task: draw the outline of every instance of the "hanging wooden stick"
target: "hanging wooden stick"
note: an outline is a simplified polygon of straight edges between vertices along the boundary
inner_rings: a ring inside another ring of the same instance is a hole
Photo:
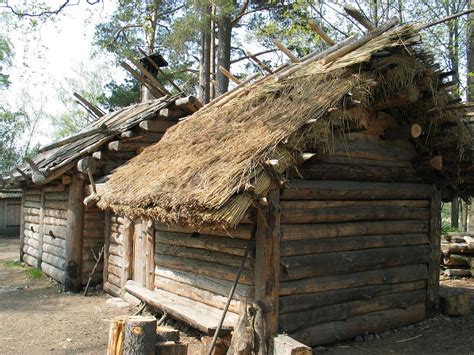
[[[329,45],[331,46],[335,45],[335,41],[332,40],[328,35],[315,21],[311,19],[311,20],[308,21],[308,24],[313,31],[324,41]]]
[[[238,85],[242,83],[242,81],[237,78],[229,71],[224,68],[225,67],[220,66],[219,69],[220,72],[229,79]]]
[[[279,49],[294,63],[298,63],[301,61],[287,48],[277,39],[273,39],[273,42],[276,46]]]
[[[445,17],[439,20],[434,21],[423,24],[419,29],[422,30],[426,29],[431,27],[451,20],[464,15],[474,12],[474,9],[470,9],[465,11],[457,13],[453,15]]]
[[[376,27],[363,13],[358,10],[353,6],[349,4],[345,4],[343,7],[346,13],[355,20],[367,29],[367,30],[372,31],[376,29]]]

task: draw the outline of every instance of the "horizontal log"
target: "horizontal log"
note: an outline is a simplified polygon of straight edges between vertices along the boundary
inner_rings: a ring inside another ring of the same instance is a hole
[[[32,267],[36,267],[38,264],[38,259],[35,257],[31,255],[27,254],[23,254],[22,261],[26,263],[28,265]]]
[[[57,247],[53,245],[45,243],[43,245],[43,251],[55,256],[65,259],[65,249],[63,248]]]
[[[225,253],[225,249],[222,249],[223,252],[219,252],[208,250],[178,246],[156,243],[155,246],[155,259],[161,258],[161,255],[166,255],[206,261],[238,268],[241,264],[242,256],[239,256]],[[247,259],[245,266],[248,269],[253,270],[253,259]],[[220,267],[217,264],[216,267]]]
[[[422,126],[416,123],[412,123],[404,126],[396,127],[392,127],[386,128],[384,132],[383,139],[391,140],[400,139],[405,139],[418,138],[422,133]]]
[[[122,275],[122,268],[110,263],[107,265],[107,269],[108,273],[117,276],[119,279]]]
[[[23,244],[23,252],[31,256],[38,257],[39,252],[38,248],[33,247],[25,244],[24,246]],[[35,266],[37,265],[32,265]]]
[[[427,266],[424,264],[417,264],[391,268],[374,270],[327,276],[318,277],[293,281],[285,281],[280,283],[280,296],[286,296],[295,294],[299,294],[319,292],[331,290],[366,286],[410,282],[427,278]]]
[[[159,258],[155,258],[155,264],[164,268],[170,268],[188,272],[193,272],[199,275],[210,276],[219,278],[230,281],[234,281],[236,277],[238,269],[224,265],[216,265],[218,264],[203,261],[177,257],[161,255]],[[253,273],[247,270],[243,270],[241,274],[239,282],[244,284],[251,285],[253,284],[254,277]]]
[[[445,254],[455,254],[459,253],[464,254],[474,254],[474,249],[472,249],[468,243],[442,243],[441,245],[441,249],[444,255]]]
[[[103,286],[103,290],[108,293],[116,297],[119,297],[121,294],[121,288],[109,282],[105,282]]]
[[[295,209],[313,209],[322,208],[349,207],[362,206],[360,207],[375,206],[396,206],[400,207],[423,208],[427,208],[431,205],[429,200],[342,200],[331,200],[327,201],[317,200],[287,200],[285,201],[281,201],[280,205],[282,210]]]
[[[365,158],[346,157],[342,156],[326,155],[317,155],[305,164],[314,164],[322,163],[344,165],[360,165],[372,167],[392,167],[409,168],[413,168],[413,165],[411,161],[401,161],[381,160]],[[304,164],[301,166],[306,166]]]
[[[24,225],[25,231],[27,230],[36,233],[38,233],[39,228],[39,224],[30,223],[26,222]]]
[[[45,186],[44,185],[43,190],[46,192],[44,193],[57,192],[63,192],[67,187],[67,186],[63,184],[59,184],[53,185],[55,184],[50,184]]]
[[[39,234],[37,232],[33,232],[30,230],[25,230],[24,233],[25,237],[27,237],[34,240],[39,241]]]
[[[24,221],[30,223],[39,224],[40,222],[40,217],[38,216],[26,215],[25,213],[24,217]]]
[[[420,304],[412,305],[404,309],[393,309],[376,312],[354,317],[341,321],[336,321],[317,325],[289,334],[293,338],[312,347],[352,338],[358,335],[362,335],[370,333],[379,333],[384,331],[390,329],[421,321],[425,318],[425,302]]]
[[[452,254],[444,256],[443,261],[444,265],[453,266],[468,266],[472,268],[474,268],[474,255],[469,255]]]
[[[116,215],[113,215],[109,218],[111,218],[111,223],[125,224],[124,223],[124,217]]]
[[[159,288],[177,295],[188,298],[207,305],[221,309],[224,309],[227,301],[227,297],[205,290],[186,284],[181,283],[164,277],[157,276],[155,279],[155,287]],[[229,310],[235,313],[239,313],[239,302],[234,299],[231,302],[229,306]]]
[[[281,258],[281,264],[284,269],[279,278],[284,281],[302,279],[327,275],[332,275],[342,273],[353,272],[393,267],[405,265],[418,264],[428,262],[431,249],[429,245],[420,245],[416,246],[410,246],[387,248],[381,248],[329,253],[311,254]]]
[[[39,210],[41,208],[41,204],[42,203],[38,202],[29,201],[25,199],[24,203],[24,207],[29,208],[35,209]]]
[[[123,261],[122,257],[120,257],[116,255],[109,255],[108,258],[108,263],[116,266],[120,268],[122,268]],[[120,285],[120,282],[119,283]]]
[[[24,207],[23,209],[23,213],[26,215],[24,216],[28,215],[35,216],[39,216],[40,212],[40,210],[36,208],[28,208]]]
[[[109,238],[109,242],[112,244],[122,245],[123,235],[120,233],[110,233]]]
[[[385,310],[401,308],[404,309],[412,305],[424,303],[426,298],[426,291],[422,289],[400,293],[383,295],[367,300],[356,300],[313,309],[300,312],[282,314],[279,318],[279,332],[291,333],[304,328],[319,324],[348,319],[352,317]]]
[[[149,132],[161,133],[165,133],[167,129],[177,123],[172,121],[166,120],[146,120],[141,122],[140,121],[139,127],[143,130]]]
[[[122,257],[123,250],[122,246],[118,246],[118,245],[111,244],[110,246],[109,244],[109,255],[116,255]]]
[[[397,206],[355,206],[351,207],[339,207],[320,209],[311,209],[307,208],[297,209],[290,209],[282,208],[281,223],[293,224],[308,223],[321,223],[334,222],[357,221],[398,220],[418,220],[429,219],[430,210],[426,208],[398,207]]]
[[[405,221],[386,221],[364,222],[321,223],[319,224],[281,224],[281,230],[282,240],[322,239],[322,238],[345,237],[367,235],[384,235],[408,233],[421,234],[427,233],[429,228],[427,220],[407,220]]]
[[[414,168],[410,167],[388,166],[381,166],[356,164],[351,162],[348,164],[330,164],[312,160],[298,168],[299,174],[294,174],[295,178],[301,177],[308,180],[332,180],[355,181],[368,182],[366,181],[381,182],[397,182],[401,183],[414,182],[420,182],[424,181]]]
[[[58,218],[45,216],[43,220],[45,224],[57,226],[67,226],[67,220],[65,219]]]
[[[23,194],[25,197],[34,196],[40,196],[42,190],[40,189],[25,189],[23,192]]]
[[[51,277],[60,283],[64,283],[65,273],[64,271],[57,268],[45,262],[41,262],[41,270],[45,272],[45,274]]]
[[[68,192],[46,192],[45,195],[45,200],[48,201],[67,201],[69,196]]]
[[[64,258],[61,258],[57,256],[47,253],[49,252],[43,251],[42,258],[42,262],[45,262],[61,270],[64,270],[65,262]]]
[[[68,227],[60,226],[56,226],[44,224],[43,230],[45,235],[46,234],[47,234],[56,238],[66,239],[69,235],[70,231],[69,231]]]
[[[452,268],[446,269],[443,274],[449,277],[457,276],[462,277],[469,277],[474,276],[474,273],[472,269],[464,269],[457,267],[459,268]]]
[[[123,229],[123,226],[120,224],[118,224],[112,223],[110,229],[111,227],[111,232],[114,233],[122,233]]]
[[[281,246],[281,256],[293,256],[310,254],[347,251],[352,250],[360,250],[373,248],[392,247],[397,247],[413,245],[429,244],[428,234],[395,234],[392,235],[355,236],[338,238],[330,238],[307,240],[302,240],[282,241]]]
[[[279,298],[279,310],[280,314],[305,311],[316,308],[358,300],[371,300],[372,298],[388,294],[392,294],[411,291],[420,289],[425,290],[426,286],[426,280],[419,280],[410,282],[381,285],[376,285],[360,287],[341,289],[312,293],[291,295]]]
[[[118,288],[121,289],[121,279],[118,277],[112,274],[108,274],[108,282],[112,284]]]
[[[31,238],[25,237],[24,240],[24,244],[29,246],[35,249],[38,249],[39,245],[39,241]]]
[[[43,238],[43,242],[59,248],[64,249],[66,248],[66,241],[65,239],[55,238],[49,235],[44,235]]]
[[[181,226],[169,226],[165,225],[155,222],[154,225],[155,230],[165,232],[173,232],[193,234],[197,233],[202,235],[219,236],[236,239],[242,239],[247,240],[251,239],[253,231],[253,226],[245,224],[238,224],[235,228],[229,229],[217,229],[213,230],[207,229],[202,229],[198,230]]]
[[[62,210],[45,208],[44,211],[44,213],[45,217],[49,217],[61,219],[66,220],[67,218],[67,212],[66,210]]]
[[[156,277],[165,278],[170,279],[185,284],[223,296],[228,296],[234,282],[224,280],[211,276],[198,275],[198,274],[191,272],[185,272],[174,269],[164,268],[157,266],[155,268],[155,273]],[[254,286],[249,286],[239,283],[236,288],[235,293],[236,297],[252,298],[254,294]]]
[[[36,203],[40,203],[41,199],[41,195],[32,195],[28,196],[24,196],[24,201],[27,202]]]
[[[226,239],[214,236],[199,234],[195,236],[192,234],[172,232],[165,232],[157,230],[155,232],[155,240],[157,243],[180,246],[216,251],[224,251],[228,254],[244,256],[247,243],[245,240],[226,238]]]
[[[368,200],[381,199],[385,200],[390,199],[428,199],[433,189],[431,185],[423,184],[395,183],[360,182],[334,181],[298,180],[291,180],[288,188],[284,189],[282,193],[282,200]]]
[[[45,201],[44,205],[46,208],[55,209],[66,211],[68,210],[68,201]]]

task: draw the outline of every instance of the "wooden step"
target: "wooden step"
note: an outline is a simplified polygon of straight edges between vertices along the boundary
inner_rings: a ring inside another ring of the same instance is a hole
[[[173,318],[186,323],[202,332],[209,334],[213,334],[216,330],[223,311],[217,308],[180,296],[174,294],[170,292],[159,289],[152,291],[142,286],[134,281],[130,280],[125,284],[125,289],[134,296],[166,313]],[[237,320],[238,315],[234,313],[228,312],[221,329],[223,333],[233,331],[233,327]]]

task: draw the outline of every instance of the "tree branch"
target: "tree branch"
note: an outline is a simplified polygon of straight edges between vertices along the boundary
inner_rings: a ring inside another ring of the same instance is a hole
[[[79,0],[75,3],[70,3],[71,0],[66,0],[55,10],[46,10],[36,13],[23,12],[14,8],[12,5],[10,5],[8,0],[6,0],[4,4],[0,8],[6,8],[12,13],[19,17],[41,17],[51,15],[57,15],[67,7],[70,6],[76,6],[80,4],[81,0]],[[85,0],[90,5],[94,5],[103,1],[101,0]]]
[[[246,9],[247,9],[249,4],[249,0],[244,0],[242,7],[239,12],[234,19],[231,20],[231,26],[235,26],[235,25],[245,14]]]

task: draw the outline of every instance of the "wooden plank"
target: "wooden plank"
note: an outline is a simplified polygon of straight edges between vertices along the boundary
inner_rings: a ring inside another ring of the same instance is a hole
[[[55,238],[49,235],[44,235],[43,241],[46,245],[47,244],[63,249],[65,249],[66,245],[66,241],[65,239]]]
[[[291,180],[289,188],[283,190],[282,195],[282,200],[349,200],[406,199],[428,199],[431,195],[431,186],[426,184],[396,183],[362,182],[338,181],[295,180]]]
[[[363,207],[372,206],[393,206],[415,208],[430,208],[430,200],[426,199],[422,200],[334,200],[325,201],[321,200],[291,200],[281,201],[281,205],[282,211],[293,209],[311,209],[324,208],[347,207],[352,207],[359,206]]]
[[[339,222],[350,221],[403,220],[418,220],[429,219],[429,210],[425,208],[416,208],[392,206],[355,206],[353,207],[341,207],[321,209],[310,209],[306,208],[298,209],[286,209],[282,210],[282,223],[290,224]]]
[[[425,303],[410,306],[403,309],[393,309],[370,313],[363,315],[350,318],[346,320],[327,323],[317,325],[289,334],[292,337],[312,347],[352,338],[356,336],[371,333],[379,333],[386,330],[421,321],[425,318]]]
[[[425,279],[410,282],[378,285],[373,285],[358,287],[332,290],[320,292],[303,294],[294,294],[279,298],[280,311],[280,315],[293,312],[301,312],[316,308],[358,300],[369,300],[376,297],[388,294],[393,294],[421,289],[425,291],[427,282]]]
[[[359,250],[386,247],[396,247],[414,245],[429,244],[428,234],[397,234],[395,235],[355,236],[339,238],[330,238],[307,240],[302,240],[282,241],[281,246],[281,253],[282,257],[289,256],[303,255],[316,253],[339,252],[354,250]]]
[[[209,334],[213,334],[216,329],[222,312],[218,309],[171,293],[163,290],[158,289],[152,291],[140,286],[136,282],[129,280],[125,286],[127,291],[145,302],[152,305],[165,312],[170,316],[178,320],[182,321],[203,332]],[[237,320],[237,315],[230,312],[228,312],[222,327],[222,332],[228,332],[232,330],[234,325]]]
[[[386,248],[381,248],[341,252],[315,254],[287,257],[281,257],[281,263],[284,269],[281,275],[281,279],[285,281],[349,272],[353,272],[415,264],[428,263],[431,248],[427,245],[418,245],[416,246],[410,246]]]
[[[348,319],[352,317],[374,312],[391,309],[406,308],[411,305],[424,303],[426,298],[426,293],[424,289],[417,290],[393,294],[388,294],[372,298],[368,300],[356,300],[303,311],[294,313],[287,313],[280,316],[280,332],[291,333],[304,328],[319,324]]]
[[[67,266],[64,275],[64,287],[65,291],[80,292],[82,287],[81,273],[82,265],[82,240],[83,216],[84,182],[78,175],[73,175],[71,184],[69,188],[69,198],[67,203],[68,207],[67,222],[67,234],[65,235],[67,240],[65,251],[65,262]]]
[[[366,235],[402,234],[403,233],[423,234],[428,233],[429,227],[428,221],[422,220],[407,220],[403,221],[348,222],[334,223],[306,224],[281,224],[282,240],[301,240],[344,237]]]
[[[319,292],[337,289],[341,289],[365,286],[409,282],[427,278],[427,266],[424,264],[417,264],[397,267],[335,275],[325,276],[299,280],[282,282],[280,284],[280,296],[286,296],[295,294],[299,294]]]
[[[270,189],[267,195],[268,205],[263,209],[258,209],[257,214],[256,245],[255,260],[255,301],[267,310],[262,316],[262,320],[264,325],[263,333],[265,338],[261,340],[261,345],[268,349],[270,342],[270,337],[278,333],[278,305],[280,274],[280,224],[281,214],[279,202],[280,198],[280,189]]]
[[[227,297],[234,282],[221,279],[211,276],[200,275],[193,272],[186,272],[174,269],[159,267],[161,266],[155,266],[155,272],[156,278],[166,278],[207,291],[223,296]],[[238,282],[235,293],[239,298],[254,298],[254,289],[253,285],[245,285]]]
[[[68,211],[68,201],[56,201],[58,200],[48,201],[46,200],[44,204],[45,207],[51,209],[58,209],[64,211]]]
[[[439,265],[440,261],[441,225],[441,205],[440,192],[435,188],[433,188],[431,204],[430,228],[429,232],[431,252],[428,268],[428,280],[427,289],[426,310],[427,316],[433,316],[437,314],[439,309],[439,277],[440,269]]]
[[[242,224],[237,225],[235,228],[229,229],[214,229],[214,230],[202,228],[198,230],[183,226],[169,226],[165,225],[155,222],[155,230],[162,232],[174,232],[186,234],[191,234],[195,235],[197,234],[211,236],[220,236],[228,238],[249,240],[252,237],[253,227],[252,225]],[[246,243],[241,243],[243,245],[245,250]]]
[[[66,220],[67,218],[67,211],[65,210],[59,210],[55,209],[45,208],[44,215],[48,217],[56,218]]]

